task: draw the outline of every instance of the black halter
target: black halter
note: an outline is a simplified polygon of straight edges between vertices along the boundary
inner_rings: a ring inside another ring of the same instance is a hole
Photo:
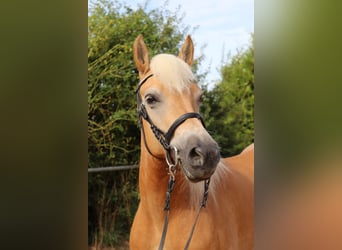
[[[140,88],[149,78],[153,76],[153,74],[150,74],[142,80],[139,84],[136,90],[138,101],[138,111],[139,123],[143,133],[144,137],[144,142],[147,149],[150,154],[155,157],[158,158],[152,153],[147,144],[142,124],[142,117],[150,124],[150,127],[154,134],[157,139],[166,151],[166,156],[169,160],[171,159],[170,154],[171,153],[170,142],[176,129],[180,125],[188,119],[192,118],[196,118],[200,120],[203,126],[205,126],[202,116],[198,113],[191,112],[182,115],[177,119],[174,122],[170,127],[166,133],[164,132],[155,125],[151,119],[148,114],[145,106],[142,101],[142,98],[140,94]]]
[[[171,195],[175,181],[175,177],[176,167],[178,163],[177,148],[173,148],[170,145],[171,140],[177,127],[179,126],[188,119],[192,118],[196,118],[200,120],[203,126],[205,126],[202,116],[198,113],[192,112],[181,115],[178,119],[175,120],[166,133],[164,132],[155,125],[151,119],[148,114],[140,93],[140,87],[154,74],[148,74],[138,85],[136,91],[138,102],[138,109],[139,125],[140,125],[144,140],[144,143],[147,150],[152,156],[156,158],[161,159],[153,154],[149,148],[146,141],[144,129],[142,123],[142,118],[146,120],[149,123],[150,127],[158,141],[159,141],[165,150],[166,154],[166,161],[169,167],[169,172],[170,176],[168,184],[168,189],[166,193],[166,196],[164,209],[166,213],[163,230],[158,250],[162,250],[165,242],[169,220],[170,200]],[[208,192],[209,188],[210,178],[204,181],[204,192],[202,202],[200,207],[197,212],[189,237],[187,241],[184,249],[187,250],[189,247],[199,216],[201,209],[205,207],[208,196]],[[172,148],[174,153],[173,161],[172,162],[171,154]]]

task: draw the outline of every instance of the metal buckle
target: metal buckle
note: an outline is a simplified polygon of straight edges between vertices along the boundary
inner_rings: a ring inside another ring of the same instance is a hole
[[[174,181],[175,178],[176,170],[176,166],[177,166],[179,161],[178,152],[177,148],[175,146],[171,146],[170,144],[170,148],[166,153],[166,161],[168,165],[169,169],[169,173]],[[172,163],[172,159],[170,153],[170,151],[173,151],[174,153],[174,157],[175,161],[176,162]]]

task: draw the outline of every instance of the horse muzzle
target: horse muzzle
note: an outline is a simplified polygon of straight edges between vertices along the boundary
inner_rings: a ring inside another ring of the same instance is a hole
[[[177,149],[179,150],[178,154],[181,167],[183,171],[186,176],[190,181],[195,182],[201,181],[209,178],[215,171],[218,164],[220,160],[220,155],[219,148],[216,142],[210,137],[204,138],[200,138],[196,135],[191,135],[177,141]],[[182,140],[185,143],[181,143]]]

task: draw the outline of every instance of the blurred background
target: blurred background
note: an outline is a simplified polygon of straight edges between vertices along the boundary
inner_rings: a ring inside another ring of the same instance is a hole
[[[255,249],[341,249],[341,138],[342,112],[340,60],[341,56],[340,12],[341,4],[334,1],[272,1],[262,0],[254,2],[255,29],[247,43],[241,44],[240,52],[229,51],[227,41],[224,49],[216,48],[223,55],[222,67],[210,64],[210,72],[219,69],[213,85],[206,75],[208,65],[201,56],[212,56],[205,49],[206,42],[196,38],[196,25],[182,21],[182,12],[160,6],[148,8],[132,6],[128,10],[123,2],[104,3],[102,17],[100,8],[88,8],[86,1],[59,1],[53,4],[39,1],[28,2],[4,1],[0,4],[1,16],[0,104],[1,116],[0,131],[1,187],[0,220],[2,247],[8,249],[87,249],[89,245],[116,247],[127,239],[127,232],[138,197],[136,190],[136,170],[102,174],[88,174],[87,168],[121,164],[134,164],[138,162],[137,127],[130,95],[137,80],[133,65],[124,60],[118,65],[113,64],[114,55],[124,58],[131,54],[130,47],[139,30],[131,30],[125,24],[129,20],[137,22],[135,27],[145,28],[136,20],[144,20],[148,34],[144,34],[152,54],[163,52],[175,53],[186,33],[194,35],[196,54],[195,71],[201,86],[207,91],[202,111],[211,127],[210,131],[223,146],[225,156],[238,152],[247,137],[255,141]],[[100,228],[97,208],[103,204],[102,196],[114,213],[104,209],[106,215],[116,219],[113,234],[106,234],[98,228],[113,229],[105,223]],[[96,141],[94,127],[88,126],[92,118],[96,122],[100,120],[105,138],[126,136],[127,148],[118,143]],[[107,64],[110,70],[120,69],[120,74],[98,76],[105,84],[94,87],[99,95],[92,99],[90,84]],[[250,98],[239,100],[240,83],[252,80],[253,85],[247,85],[244,90]],[[110,84],[128,95],[126,100],[114,90],[109,95],[108,79],[117,79]],[[217,121],[210,121],[210,114],[219,115],[220,107],[224,118]],[[123,197],[106,194],[110,186],[113,191],[128,194]],[[108,17],[115,16],[118,29],[112,29]],[[103,190],[104,196],[90,195],[93,191]],[[235,98],[237,104],[229,107],[229,117],[227,105]],[[174,35],[162,40],[161,32]],[[250,107],[253,95],[254,111],[242,107]],[[96,102],[97,97],[104,100],[103,107]],[[101,28],[96,35],[90,36],[96,27]],[[111,37],[102,36],[106,31],[113,32]],[[121,126],[113,122],[125,118]],[[221,90],[228,94],[215,97]],[[118,112],[108,114],[107,107]],[[248,124],[253,113],[254,125]],[[131,159],[121,155],[126,150]],[[249,125],[239,127],[236,121]],[[253,74],[248,70],[253,62]],[[105,121],[111,121],[111,125],[105,126]],[[96,41],[96,37],[102,37],[103,41]],[[121,102],[113,102],[114,96]],[[118,219],[118,212],[124,216]]]

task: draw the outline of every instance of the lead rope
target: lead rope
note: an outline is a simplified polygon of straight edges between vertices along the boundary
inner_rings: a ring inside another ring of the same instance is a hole
[[[159,250],[162,250],[165,242],[169,220],[170,205],[170,201],[171,193],[172,193],[175,181],[175,179],[170,175],[169,181],[168,184],[168,189],[166,193],[166,197],[165,202],[164,211],[166,211],[163,230],[161,239],[160,241]]]
[[[192,238],[195,228],[196,225],[201,211],[201,209],[206,207],[206,203],[208,198],[208,194],[209,188],[210,178],[206,180],[205,179],[204,186],[204,193],[201,205],[199,209],[195,218],[194,224],[193,225],[188,239],[186,244],[184,248],[184,250],[186,250],[188,249],[191,242]]]
[[[166,211],[163,230],[158,250],[162,250],[164,246],[165,241],[168,227],[169,219],[170,207],[170,203],[171,193],[172,193],[175,182],[175,171],[176,170],[172,171],[170,166],[169,173],[170,171],[170,176],[168,184],[168,189],[166,193],[165,205],[164,206],[164,211]],[[191,242],[196,225],[202,208],[205,208],[208,197],[209,190],[210,178],[204,181],[204,193],[201,205],[197,213],[188,239],[184,248],[184,250],[188,250],[189,247]]]
[[[163,229],[162,236],[160,241],[159,250],[162,250],[164,245],[168,227],[169,219],[170,207],[170,203],[171,193],[172,193],[175,181],[176,169],[176,167],[178,163],[178,151],[176,147],[173,147],[174,153],[174,162],[173,164],[171,159],[170,152],[170,151],[167,152],[166,157],[166,161],[169,167],[169,175],[168,188],[166,194],[164,209],[166,212]]]

